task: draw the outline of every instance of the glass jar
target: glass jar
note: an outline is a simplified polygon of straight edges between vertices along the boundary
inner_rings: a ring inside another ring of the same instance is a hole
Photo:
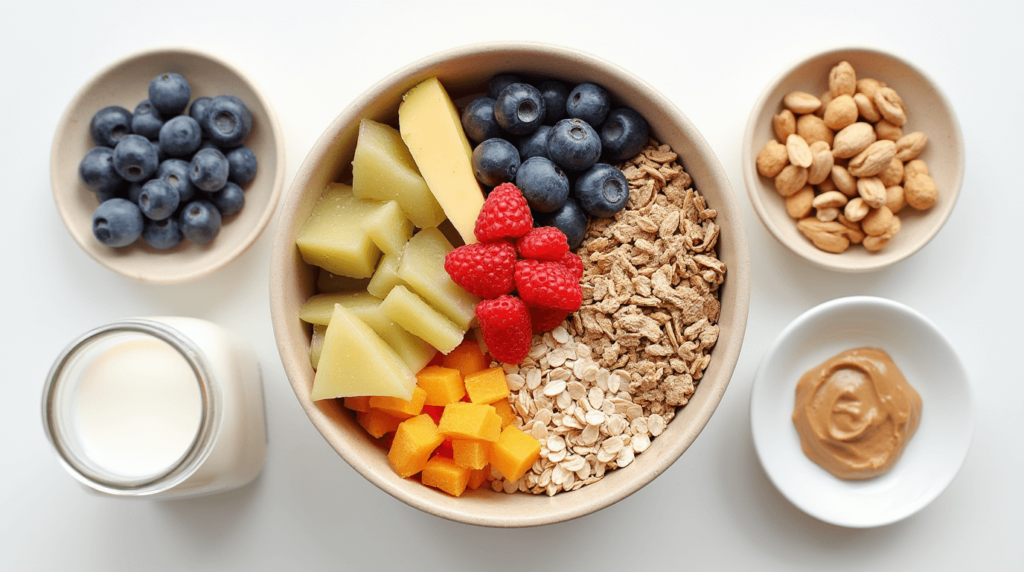
[[[264,463],[267,440],[265,407],[258,357],[246,342],[228,330],[199,319],[175,317],[125,319],[92,330],[71,343],[58,358],[49,373],[43,395],[43,418],[45,431],[68,472],[87,487],[104,494],[121,497],[171,498],[215,493],[241,487],[255,478]]]

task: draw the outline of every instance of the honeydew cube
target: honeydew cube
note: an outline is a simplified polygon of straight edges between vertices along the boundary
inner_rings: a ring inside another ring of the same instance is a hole
[[[358,318],[364,321],[367,314],[378,309],[382,300],[364,292],[355,292],[353,293],[335,293],[314,295],[307,300],[300,309],[298,318],[308,323],[325,326],[329,324],[336,304],[342,304]]]
[[[353,396],[353,397],[344,397],[344,406],[353,411],[362,412],[366,412],[370,410],[369,399],[370,401],[370,396]]]
[[[406,420],[399,424],[394,440],[388,454],[389,462],[397,473],[403,478],[411,476],[421,471],[426,464],[432,452],[444,441],[444,437],[438,430],[432,419],[427,415],[423,414]]]
[[[489,362],[480,350],[479,346],[476,341],[467,340],[449,354],[445,355],[442,361],[443,366],[449,368],[458,369],[463,378],[471,374],[486,369]]]
[[[326,334],[326,325],[315,325],[312,333],[310,345],[310,361],[313,368],[316,369],[318,365],[322,352],[325,334]]]
[[[399,259],[398,255],[385,254],[381,259],[376,271],[366,288],[368,293],[381,299],[385,298],[394,286],[406,284],[398,275]]]
[[[426,397],[426,393],[421,387],[416,387],[410,399],[405,399],[386,396],[371,396],[369,400],[369,405],[371,409],[375,409],[396,418],[404,420],[420,414],[422,412]]]
[[[473,469],[481,469],[488,464],[491,446],[488,442],[456,439],[452,441],[453,459],[456,464],[462,467]]]
[[[356,197],[381,201],[396,201],[407,219],[420,228],[435,227],[445,219],[444,211],[422,177],[415,161],[398,131],[391,127],[368,119],[362,119],[353,161],[353,191]]]
[[[471,471],[469,480],[467,486],[468,489],[476,490],[487,481],[490,471],[489,467],[485,467],[482,469],[477,470],[475,469]]]
[[[508,426],[503,429],[499,438],[492,446],[490,459],[492,467],[498,470],[507,480],[515,481],[522,477],[539,457],[541,448],[540,442],[532,436],[527,434],[513,426]]]
[[[440,456],[435,456],[427,462],[422,471],[421,478],[422,484],[436,488],[456,497],[461,496],[467,487],[470,479],[471,469],[460,466],[450,459]]]
[[[459,401],[465,396],[466,392],[462,377],[458,370],[437,366],[428,366],[416,374],[418,387],[423,388],[426,392],[426,405],[433,406],[444,406]]]
[[[468,394],[472,403],[491,404],[500,400],[506,400],[510,393],[503,369],[498,366],[473,373],[465,377],[464,383]]]
[[[371,409],[365,412],[361,412],[357,413],[357,421],[369,434],[375,438],[379,438],[390,432],[395,432],[402,420],[391,416],[381,411]]]
[[[472,164],[472,148],[464,133],[458,111],[441,83],[434,77],[424,81],[405,94],[399,110],[399,121],[400,133],[428,186],[449,219],[458,231],[467,245],[477,242],[474,232],[475,223],[484,203],[484,196],[474,174]]]
[[[380,202],[359,200],[348,185],[329,183],[310,217],[300,230],[296,242],[304,261],[335,274],[358,278],[368,277],[373,274],[380,252],[362,225],[362,219],[380,209]]]
[[[447,354],[457,347],[462,341],[465,331],[433,308],[417,295],[411,292],[404,286],[395,286],[381,305],[381,310],[390,318],[409,332],[425,341],[441,352]]]
[[[460,402],[456,402],[446,406],[442,415],[439,428],[446,438],[476,440],[493,442],[498,440],[501,430],[501,419],[492,406],[488,405]]]
[[[367,325],[342,305],[337,304],[326,331],[323,348],[311,391],[311,399],[316,400],[339,397],[362,396],[390,396],[408,399],[412,397],[416,379],[412,372],[400,356]]]
[[[513,424],[517,416],[511,405],[507,399],[502,399],[491,404],[495,409],[501,419],[501,428],[503,429],[508,426]]]
[[[467,330],[475,317],[475,309],[480,299],[466,291],[452,281],[444,268],[445,256],[454,249],[451,244],[436,228],[422,229],[409,240],[403,251],[398,271],[399,277],[408,284],[410,288],[462,329],[463,333]]]
[[[381,205],[377,211],[367,216],[363,221],[363,226],[376,246],[386,254],[399,255],[401,250],[413,234],[414,228],[411,222],[404,215],[396,201],[389,201]]]

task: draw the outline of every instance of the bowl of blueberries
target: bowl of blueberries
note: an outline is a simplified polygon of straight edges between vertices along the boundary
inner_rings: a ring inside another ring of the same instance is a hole
[[[160,49],[133,54],[103,69],[73,97],[58,125],[51,153],[51,184],[56,205],[70,234],[87,253],[109,269],[142,282],[162,284],[182,283],[209,275],[237,258],[253,244],[271,220],[283,189],[285,166],[283,134],[272,108],[255,83],[231,65],[208,54],[189,49]]]

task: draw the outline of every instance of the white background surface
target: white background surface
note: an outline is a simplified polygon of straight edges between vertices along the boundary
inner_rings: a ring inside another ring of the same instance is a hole
[[[4,374],[0,378],[0,570],[117,570],[482,569],[500,570],[633,568],[772,570],[868,569],[1005,570],[1024,568],[1022,379],[1020,361],[1024,310],[1022,258],[1024,41],[1018,36],[1024,8],[1020,2],[845,3],[591,2],[573,6],[552,1],[380,2],[5,2],[0,19],[0,159],[5,215],[1,224]],[[503,39],[545,40],[586,50],[627,68],[667,95],[704,134],[731,177],[751,242],[753,290],[745,345],[729,389],[703,434],[671,469],[637,494],[599,513],[561,525],[514,531],[482,529],[444,521],[403,505],[366,482],[331,450],[300,410],[276,354],[268,306],[269,251],[275,223],[245,256],[214,276],[184,286],[141,285],[107,271],[79,249],[61,223],[50,194],[48,164],[52,134],[65,105],[92,74],[130,51],[153,46],[184,45],[213,51],[254,77],[274,104],[285,131],[289,183],[309,149],[330,121],[356,96],[392,70],[434,52],[467,43]],[[878,529],[852,530],[822,524],[790,505],[767,480],[753,452],[748,417],[749,386],[764,351],[782,328],[805,309],[836,296],[869,293],[901,301],[929,316],[955,344],[974,382],[978,418],[972,449],[959,476],[937,501],[906,521]],[[814,268],[775,243],[754,215],[741,182],[740,141],[749,110],[775,73],[813,51],[843,45],[876,46],[900,55],[926,71],[949,97],[960,118],[968,154],[960,202],[940,234],[918,254],[889,270],[856,277]],[[88,495],[60,468],[43,435],[38,404],[45,373],[61,348],[79,333],[119,317],[162,314],[202,317],[242,332],[260,353],[267,391],[271,442],[265,471],[253,485],[221,496],[165,503],[118,501]]]

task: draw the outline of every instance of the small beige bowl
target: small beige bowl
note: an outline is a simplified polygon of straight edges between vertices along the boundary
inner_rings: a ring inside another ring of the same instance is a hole
[[[183,283],[211,274],[237,258],[251,246],[271,220],[283,190],[285,171],[285,151],[282,130],[269,102],[253,81],[231,65],[209,54],[186,48],[170,48],[140,52],[113,63],[95,76],[79,91],[68,105],[58,125],[52,146],[50,167],[53,196],[63,221],[76,242],[93,258],[111,270],[138,281],[157,284]],[[257,176],[244,187],[246,204],[241,213],[225,219],[220,234],[209,245],[198,245],[185,240],[178,246],[167,251],[152,249],[140,239],[129,247],[114,249],[101,244],[92,234],[92,214],[98,205],[95,195],[79,180],[78,169],[81,160],[94,145],[89,132],[89,122],[97,111],[109,105],[119,105],[133,112],[139,102],[148,98],[148,85],[153,78],[164,72],[180,73],[190,82],[193,100],[202,96],[235,95],[244,101],[253,114],[253,129],[246,142],[258,159]]]
[[[848,48],[824,51],[800,62],[780,74],[763,92],[750,115],[743,140],[742,167],[748,195],[759,218],[777,240],[797,254],[822,267],[843,272],[862,272],[876,270],[903,260],[918,251],[937,234],[951,213],[960,192],[964,168],[964,151],[961,130],[951,104],[930,79],[920,70],[894,55],[868,48]],[[925,160],[938,187],[938,201],[929,211],[916,211],[907,205],[898,214],[902,224],[902,230],[880,252],[872,253],[860,246],[852,245],[845,253],[835,254],[819,250],[796,228],[795,221],[788,216],[783,199],[776,191],[772,180],[759,176],[754,161],[767,141],[774,138],[771,118],[782,109],[782,97],[791,91],[800,90],[817,96],[828,89],[827,77],[832,66],[844,60],[854,67],[858,78],[871,77],[884,81],[900,94],[908,111],[907,133],[921,130],[928,138],[927,147],[919,158]]]
[[[392,74],[360,96],[333,121],[305,159],[285,199],[273,249],[270,284],[272,317],[277,344],[287,375],[304,410],[327,441],[357,471],[384,491],[409,505],[441,517],[470,524],[504,527],[543,525],[577,518],[608,506],[634,493],[668,468],[693,442],[716,408],[730,380],[742,343],[749,303],[749,257],[742,217],[727,177],[711,149],[687,118],[665,96],[623,70],[595,57],[566,48],[542,44],[509,42],[467,46],[430,56]],[[425,79],[437,75],[456,101],[485,91],[488,77],[507,70],[560,78],[570,82],[593,81],[605,87],[615,98],[640,112],[651,125],[652,136],[671,145],[711,207],[716,209],[722,230],[717,252],[728,268],[722,294],[721,333],[708,368],[691,400],[647,450],[626,468],[610,472],[602,480],[577,491],[549,497],[524,494],[509,495],[482,489],[455,498],[410,479],[399,478],[387,462],[386,453],[355,421],[339,400],[310,401],[314,372],[308,359],[310,328],[298,319],[299,306],[315,292],[317,270],[303,262],[295,245],[296,234],[308,218],[328,181],[349,180],[360,118],[393,122],[403,93]]]

